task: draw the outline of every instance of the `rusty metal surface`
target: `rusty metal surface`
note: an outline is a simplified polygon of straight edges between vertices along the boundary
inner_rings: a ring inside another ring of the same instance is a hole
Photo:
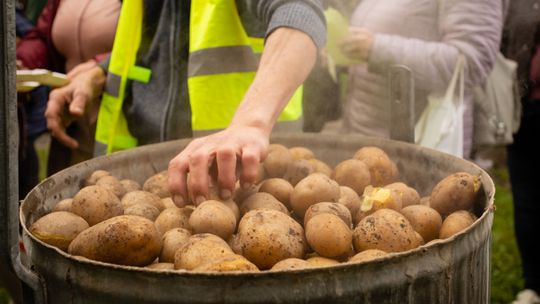
[[[299,270],[290,272],[226,274],[203,274],[168,271],[160,271],[102,263],[71,256],[32,237],[26,228],[38,218],[50,210],[62,198],[73,196],[79,188],[81,181],[95,169],[106,169],[123,178],[131,178],[141,182],[147,177],[166,168],[169,159],[184,147],[188,141],[178,141],[143,147],[86,162],[67,169],[46,180],[30,193],[21,206],[20,220],[23,227],[24,240],[30,260],[34,267],[46,280],[49,303],[270,303],[488,303],[490,291],[490,245],[494,189],[493,182],[486,173],[472,163],[435,151],[400,142],[357,136],[332,137],[319,134],[288,134],[274,136],[272,141],[290,146],[305,146],[313,149],[317,157],[333,165],[352,156],[355,151],[363,146],[372,145],[381,147],[396,161],[404,181],[418,189],[424,196],[443,177],[457,171],[465,171],[481,177],[483,186],[475,210],[480,219],[463,232],[448,239],[405,252],[392,254],[374,262],[364,264],[342,265],[324,268]]]

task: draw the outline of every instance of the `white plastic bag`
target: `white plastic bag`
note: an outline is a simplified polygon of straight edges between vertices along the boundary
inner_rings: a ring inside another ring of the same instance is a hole
[[[463,123],[464,101],[464,79],[465,59],[463,55],[459,55],[454,72],[449,85],[444,95],[433,93],[428,96],[428,103],[415,126],[415,142],[420,145],[426,147],[431,148],[461,157],[463,156]],[[456,85],[458,90],[456,91]]]

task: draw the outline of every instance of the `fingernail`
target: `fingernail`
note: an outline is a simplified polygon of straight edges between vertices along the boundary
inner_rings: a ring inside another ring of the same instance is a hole
[[[246,182],[242,184],[242,188],[245,189],[249,189],[252,185],[251,183]]]
[[[173,198],[173,202],[174,202],[176,206],[181,207],[185,206],[185,202],[183,197],[180,195],[174,195]]]
[[[197,196],[195,201],[197,205],[199,205],[203,202],[207,200],[206,199],[204,196],[200,195],[201,196]]]
[[[232,192],[228,189],[221,189],[220,194],[221,198],[225,200],[227,200],[232,197]]]

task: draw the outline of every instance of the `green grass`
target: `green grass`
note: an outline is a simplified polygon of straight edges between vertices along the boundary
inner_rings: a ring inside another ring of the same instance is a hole
[[[496,304],[502,303],[506,304],[511,302],[515,297],[516,293],[520,291],[523,287],[521,263],[514,233],[513,207],[507,169],[505,167],[492,170],[490,173],[496,185],[495,203],[496,207],[492,233],[492,255],[491,294],[491,303]]]

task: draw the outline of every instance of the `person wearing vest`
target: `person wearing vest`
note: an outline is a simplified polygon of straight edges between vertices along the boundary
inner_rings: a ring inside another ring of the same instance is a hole
[[[81,115],[89,101],[103,93],[96,131],[96,154],[104,154],[141,145],[180,138],[206,135],[195,140],[169,163],[169,184],[176,203],[180,205],[187,203],[187,188],[192,193],[196,203],[203,201],[208,190],[208,165],[215,161],[218,167],[217,181],[224,199],[231,197],[236,179],[235,175],[237,160],[241,167],[240,183],[247,186],[255,180],[258,164],[265,157],[270,133],[273,127],[300,130],[302,111],[300,86],[309,73],[315,61],[317,50],[325,44],[325,22],[320,2],[305,0],[262,0],[258,1],[222,0],[166,0],[160,1],[124,0],[113,49],[107,69],[96,68],[82,74],[65,87],[58,89],[55,100],[49,100],[48,122],[52,135],[69,146],[75,147],[78,143],[64,133],[63,108],[69,106],[70,115]],[[190,172],[190,185],[186,183],[186,172]]]

